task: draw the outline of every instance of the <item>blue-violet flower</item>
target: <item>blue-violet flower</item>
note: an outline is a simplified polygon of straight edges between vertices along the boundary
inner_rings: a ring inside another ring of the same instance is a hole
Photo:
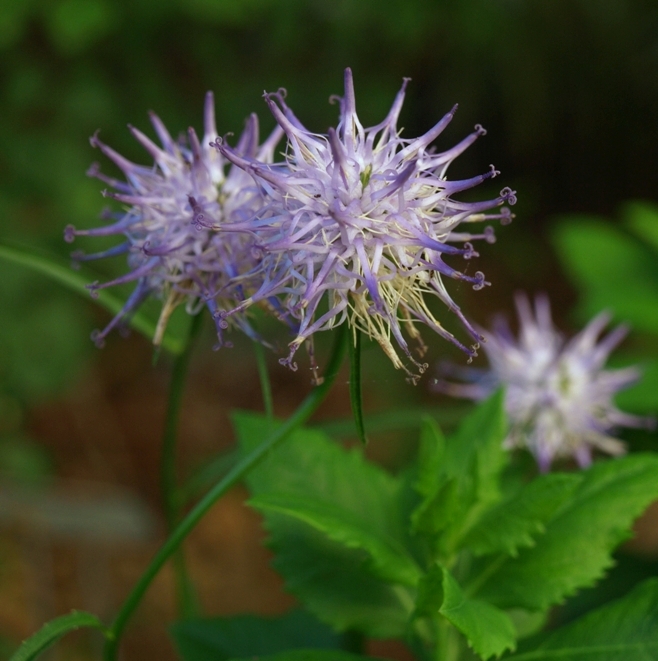
[[[639,379],[640,371],[635,367],[612,370],[602,369],[609,355],[628,332],[625,326],[618,327],[602,338],[598,339],[610,318],[607,313],[600,313],[579,333],[568,341],[553,326],[548,298],[540,295],[535,299],[534,314],[527,297],[518,295],[516,301],[520,325],[518,339],[514,337],[506,321],[499,317],[493,331],[482,331],[486,341],[483,345],[490,367],[489,371],[446,365],[442,366],[442,377],[436,381],[434,387],[437,391],[478,400],[487,396],[500,385],[505,388],[505,405],[511,427],[505,442],[506,447],[526,447],[535,457],[542,472],[549,470],[554,459],[574,458],[580,467],[587,467],[591,462],[593,449],[612,455],[619,455],[625,451],[624,444],[609,434],[617,426],[636,427],[651,426],[653,421],[624,413],[614,405],[613,396]],[[444,377],[458,377],[463,383],[448,382]]]
[[[293,357],[297,349],[317,332],[346,322],[378,342],[397,368],[404,368],[414,381],[417,377],[404,366],[391,341],[391,335],[403,353],[421,373],[427,366],[414,359],[401,329],[418,342],[421,357],[424,349],[417,326],[420,321],[473,356],[481,338],[446,291],[442,276],[469,282],[477,290],[488,284],[481,272],[468,276],[445,263],[444,256],[460,256],[468,260],[477,255],[470,241],[477,239],[494,240],[492,227],[477,234],[456,231],[461,224],[497,218],[507,223],[513,216],[506,207],[491,215],[482,212],[515,201],[515,192],[505,187],[498,197],[481,202],[460,202],[452,196],[499,174],[493,167],[486,174],[459,181],[446,180],[447,166],[485,132],[480,126],[455,146],[444,152],[435,152],[430,145],[452,120],[456,106],[428,132],[416,139],[402,139],[397,124],[408,80],[404,81],[385,120],[365,129],[357,118],[351,69],[347,69],[338,125],[326,134],[312,133],[303,126],[285,102],[285,90],[264,95],[267,104],[288,139],[284,164],[266,164],[219,139],[216,147],[230,161],[252,175],[266,193],[270,201],[249,220],[225,224],[224,228],[251,234],[260,253],[261,286],[236,307],[224,310],[227,318],[246,309],[251,303],[278,297],[281,305],[280,314],[298,327],[287,358],[280,361],[296,369]],[[466,347],[441,325],[428,306],[427,295],[437,297],[462,321],[474,343]]]
[[[127,253],[130,272],[111,281],[89,285],[92,294],[99,289],[133,281],[137,285],[122,309],[103,331],[94,331],[93,339],[101,346],[110,330],[124,324],[128,318],[148,296],[155,295],[164,301],[154,338],[155,345],[160,343],[168,320],[175,307],[184,302],[189,313],[196,315],[205,304],[215,318],[220,345],[229,322],[218,314],[218,310],[238,306],[245,298],[245,287],[256,286],[243,278],[237,283],[234,278],[244,272],[254,271],[257,261],[250,236],[244,233],[219,232],[218,228],[227,221],[236,222],[250,217],[263,204],[261,191],[242,169],[231,166],[226,175],[227,162],[211,144],[217,137],[213,95],[208,93],[205,100],[203,137],[201,142],[193,128],[188,129],[187,138],[173,139],[160,119],[151,112],[150,119],[163,148],[158,146],[132,125],[129,130],[155,161],[152,167],[134,164],[93,136],[90,143],[99,149],[123,171],[126,182],[102,174],[95,163],[88,173],[102,180],[116,191],[102,194],[126,205],[125,210],[117,213],[107,212],[104,217],[113,223],[83,231],[68,225],[64,238],[71,243],[76,236],[124,235],[125,241],[108,250],[95,254],[73,253],[74,263]],[[262,146],[258,147],[258,119],[252,114],[236,147],[237,153],[267,163],[272,161],[274,149],[283,134],[278,128]],[[244,315],[237,315],[231,320],[251,337],[256,336]]]

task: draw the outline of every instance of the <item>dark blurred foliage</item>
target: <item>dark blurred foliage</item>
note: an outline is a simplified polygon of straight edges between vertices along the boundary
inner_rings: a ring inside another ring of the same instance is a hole
[[[337,108],[328,103],[329,95],[342,92],[342,69],[354,68],[359,113],[365,125],[379,121],[387,111],[403,77],[412,77],[402,118],[407,136],[422,134],[457,101],[461,109],[437,146],[450,147],[480,121],[490,132],[454,164],[451,176],[472,176],[493,161],[503,174],[485,189],[468,193],[481,199],[507,184],[519,191],[516,222],[498,230],[498,244],[482,247],[478,265],[494,285],[479,294],[456,282],[447,285],[470,317],[484,325],[495,310],[510,308],[513,290],[549,290],[559,318],[574,300],[549,241],[547,227],[553,214],[586,212],[612,215],[627,198],[656,198],[658,134],[653,128],[658,111],[658,5],[648,0],[556,0],[547,4],[522,0],[395,0],[384,4],[370,0],[27,0],[0,3],[0,96],[0,191],[1,237],[46,249],[65,258],[71,248],[62,241],[62,229],[68,222],[81,227],[97,225],[103,184],[84,175],[89,165],[102,157],[87,140],[99,128],[105,141],[136,162],[149,162],[125,127],[129,122],[149,132],[147,110],[155,109],[173,133],[200,126],[204,91],[215,90],[219,132],[238,133],[248,112],[259,112],[265,133],[273,126],[260,94],[286,86],[291,105],[308,127],[322,132],[335,121]],[[0,410],[19,413],[1,417],[0,435],[21,435],[24,408],[70,385],[82,367],[99,355],[87,338],[92,327],[106,324],[107,314],[37,274],[0,261]],[[444,343],[428,338],[432,360],[450,351]],[[97,267],[106,275],[124,271],[122,258]],[[391,372],[368,351],[364,370]],[[79,247],[93,251],[102,242],[90,241]],[[369,380],[377,399],[379,379]],[[385,377],[385,390],[396,377]]]
[[[452,174],[472,176],[493,161],[503,173],[489,192],[508,184],[520,191],[516,225],[499,232],[499,245],[485,249],[481,266],[496,288],[491,309],[505,305],[513,288],[552,288],[555,268],[545,237],[543,220],[555,212],[610,212],[629,197],[652,198],[658,182],[658,132],[654,130],[658,106],[658,5],[649,0],[556,0],[548,3],[525,0],[393,0],[385,4],[374,0],[25,0],[0,4],[1,93],[0,146],[0,213],[3,219],[2,236],[39,244],[64,255],[69,251],[61,239],[63,225],[94,226],[103,203],[99,193],[102,184],[83,176],[89,164],[100,155],[89,148],[88,137],[101,128],[103,139],[134,160],[146,159],[125,128],[127,121],[148,130],[147,109],[156,110],[173,132],[200,125],[203,92],[215,90],[220,132],[239,132],[247,113],[257,110],[267,131],[273,124],[259,95],[285,85],[293,108],[308,126],[321,131],[335,121],[336,109],[327,103],[330,94],[342,92],[342,68],[354,67],[359,113],[366,124],[380,121],[405,75],[413,79],[401,121],[410,137],[427,129],[457,101],[461,109],[439,145],[450,146],[480,121],[490,133],[456,163]],[[66,378],[67,366],[81,357],[90,327],[89,308],[42,280],[1,264],[0,304],[4,310],[0,370],[11,391],[23,397],[46,392]],[[28,367],[34,354],[45,353],[36,372]],[[48,351],[40,349],[47,332]]]

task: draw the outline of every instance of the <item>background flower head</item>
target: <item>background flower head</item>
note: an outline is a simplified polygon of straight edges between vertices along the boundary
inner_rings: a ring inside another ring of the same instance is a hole
[[[244,233],[220,232],[221,225],[228,221],[236,222],[250,216],[262,202],[261,192],[241,169],[230,165],[211,144],[217,137],[213,97],[210,91],[206,96],[204,112],[204,133],[201,141],[192,127],[179,140],[174,140],[158,116],[151,113],[151,122],[162,146],[157,145],[138,129],[129,127],[133,135],[155,161],[150,168],[132,163],[93,135],[91,145],[97,147],[123,171],[126,181],[121,181],[104,175],[95,163],[88,173],[102,180],[115,190],[103,194],[124,204],[124,211],[105,213],[104,218],[112,222],[103,227],[80,231],[69,225],[65,232],[66,241],[73,241],[76,236],[123,235],[124,241],[111,249],[90,255],[77,250],[72,256],[76,263],[121,254],[127,255],[130,272],[109,282],[90,284],[91,291],[129,282],[136,282],[135,289],[118,315],[101,331],[95,331],[94,339],[100,345],[112,329],[122,324],[149,295],[162,298],[163,306],[153,343],[159,344],[171,313],[179,304],[185,304],[188,312],[195,315],[205,305],[215,317],[220,346],[228,323],[217,310],[238,305],[245,297],[245,290],[252,284],[248,275],[234,282],[236,276],[253,271],[257,260],[250,236]],[[260,148],[257,116],[251,115],[236,148],[244,156],[271,162],[274,148],[282,133],[276,130]],[[253,338],[255,333],[242,313],[230,320]]]
[[[457,396],[481,400],[501,385],[506,389],[505,403],[511,429],[505,443],[509,447],[527,447],[535,457],[542,471],[547,471],[555,459],[573,457],[582,468],[591,463],[593,450],[597,449],[611,455],[624,453],[624,445],[609,433],[617,426],[641,427],[653,424],[650,420],[625,413],[615,406],[613,398],[618,391],[631,385],[641,377],[640,371],[635,367],[613,370],[603,369],[610,353],[626,335],[628,329],[622,325],[600,338],[610,318],[607,313],[600,313],[577,335],[568,340],[554,328],[547,296],[536,296],[534,310],[526,297],[518,294],[516,303],[519,319],[518,337],[514,336],[505,319],[499,318],[493,331],[482,331],[486,341],[483,346],[490,364],[489,371],[443,365],[442,377],[435,382],[435,390]],[[461,378],[463,384],[445,380],[446,375]]]
[[[357,116],[351,69],[345,69],[345,96],[336,99],[340,109],[338,126],[318,135],[305,128],[286,103],[284,90],[264,95],[269,108],[288,139],[284,165],[261,163],[220,141],[217,147],[226,158],[249,173],[264,187],[271,201],[252,221],[230,224],[235,230],[252,231],[263,254],[263,287],[228,315],[238,312],[255,301],[278,295],[286,315],[297,321],[298,330],[285,363],[291,365],[296,350],[315,333],[346,322],[378,342],[396,366],[406,368],[391,340],[421,373],[426,367],[413,356],[403,333],[417,341],[420,357],[424,349],[417,326],[423,323],[473,356],[481,338],[446,291],[444,277],[470,282],[476,290],[488,284],[480,271],[468,276],[445,262],[445,256],[469,259],[478,255],[470,242],[477,239],[494,240],[492,227],[477,233],[456,231],[461,224],[497,218],[508,222],[512,215],[506,207],[489,216],[485,211],[515,201],[515,193],[507,187],[494,199],[471,203],[454,200],[454,195],[498,174],[492,166],[486,173],[466,180],[450,181],[445,176],[450,163],[485,132],[480,126],[450,150],[438,153],[430,146],[452,120],[456,106],[425,134],[415,139],[402,138],[398,123],[408,79],[404,83],[384,121],[365,129]],[[437,297],[464,323],[473,345],[463,344],[444,328],[427,305],[427,297]]]

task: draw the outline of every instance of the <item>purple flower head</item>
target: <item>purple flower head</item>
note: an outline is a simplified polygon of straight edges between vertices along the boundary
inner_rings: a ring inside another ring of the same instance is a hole
[[[437,391],[478,400],[485,397],[501,385],[505,388],[505,404],[511,428],[505,443],[506,447],[527,447],[535,457],[542,472],[548,471],[554,459],[573,457],[582,468],[591,464],[593,448],[617,456],[625,451],[624,445],[608,433],[617,426],[636,427],[652,426],[653,421],[624,413],[614,405],[613,398],[618,391],[629,386],[640,378],[640,371],[634,367],[615,370],[603,370],[604,365],[609,355],[627,333],[627,327],[619,326],[602,339],[598,339],[610,318],[607,313],[598,314],[579,334],[567,341],[553,326],[549,302],[545,296],[537,296],[533,312],[527,297],[520,295],[515,299],[520,323],[518,339],[514,337],[505,320],[499,319],[493,332],[483,331],[486,341],[483,346],[489,360],[489,371],[444,366],[444,376],[460,377],[465,383],[454,383],[441,378],[434,384]]]
[[[284,90],[264,95],[269,108],[289,139],[284,164],[264,164],[223,143],[216,146],[227,159],[251,174],[267,193],[271,201],[253,220],[228,224],[233,229],[252,233],[262,253],[263,286],[227,315],[239,312],[254,301],[279,296],[283,315],[297,323],[297,335],[290,345],[290,355],[281,361],[294,368],[294,352],[317,331],[330,329],[345,321],[378,342],[397,368],[404,368],[414,380],[418,377],[405,368],[392,340],[421,374],[427,366],[414,359],[402,331],[418,342],[421,357],[424,349],[418,329],[419,321],[474,356],[481,338],[448,294],[442,277],[470,282],[476,290],[488,284],[481,272],[468,276],[444,262],[445,256],[469,259],[478,255],[470,242],[476,239],[495,240],[490,226],[475,234],[456,230],[462,224],[497,218],[507,223],[513,217],[506,207],[487,215],[484,211],[515,201],[515,192],[505,188],[495,199],[472,203],[457,201],[452,196],[498,174],[493,167],[485,174],[461,181],[448,181],[445,176],[448,165],[485,131],[480,127],[445,153],[433,151],[431,144],[451,121],[456,107],[426,133],[417,139],[403,139],[397,125],[408,80],[404,81],[386,118],[378,125],[365,129],[357,118],[351,69],[345,71],[345,95],[339,99],[340,116],[337,128],[330,128],[327,134],[313,134],[300,123],[286,103]],[[427,297],[436,297],[462,320],[475,345],[465,346],[443,327],[427,305]]]
[[[153,342],[160,344],[169,316],[178,305],[185,304],[188,313],[197,314],[204,305],[211,311],[216,323],[220,347],[228,322],[218,310],[239,306],[245,297],[245,290],[254,285],[249,276],[237,277],[254,270],[257,264],[252,239],[248,234],[217,231],[225,222],[242,222],[263,205],[262,194],[251,177],[238,167],[231,167],[226,175],[227,162],[211,144],[217,138],[213,94],[208,92],[205,102],[203,139],[190,127],[186,136],[174,141],[159,117],[151,113],[150,120],[162,146],[158,146],[136,128],[129,127],[132,134],[155,161],[151,167],[133,164],[93,135],[91,144],[99,149],[123,171],[126,182],[103,175],[95,163],[88,173],[102,180],[115,191],[102,194],[125,204],[123,212],[104,214],[109,225],[88,230],[77,230],[71,225],[65,229],[65,239],[70,242],[77,236],[123,235],[124,241],[110,250],[93,254],[73,253],[74,263],[121,254],[127,255],[130,272],[114,280],[90,286],[92,294],[99,289],[133,281],[137,285],[123,308],[104,330],[95,332],[93,338],[100,346],[111,329],[124,324],[128,318],[148,296],[154,295],[162,299],[163,307]],[[245,157],[271,163],[275,146],[282,134],[278,129],[262,146],[258,147],[258,120],[252,114],[235,150]],[[243,313],[231,318],[232,322],[253,337],[254,333]]]

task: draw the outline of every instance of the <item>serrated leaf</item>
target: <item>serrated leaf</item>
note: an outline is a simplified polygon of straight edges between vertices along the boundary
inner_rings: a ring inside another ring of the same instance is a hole
[[[438,488],[435,492],[424,499],[413,512],[411,517],[412,529],[413,533],[420,533],[430,538],[434,537],[451,524],[462,508],[463,500],[460,490],[460,482],[455,478],[447,478]]]
[[[260,657],[259,656],[258,661],[381,661],[375,657],[363,656],[342,651],[336,650],[322,650],[309,649],[305,650],[293,650],[273,655]],[[247,657],[247,658],[236,660],[234,661],[254,661],[253,657]]]
[[[305,611],[297,609],[278,617],[260,617],[253,615],[245,615],[228,618],[199,618],[180,621],[173,624],[170,629],[179,651],[185,661],[225,661],[233,658],[262,656],[302,648],[339,648],[341,641],[340,637]]]
[[[270,533],[269,544],[275,553],[273,566],[284,577],[287,589],[297,596],[316,616],[340,630],[355,628],[376,637],[393,637],[402,635],[413,606],[412,599],[405,588],[384,582],[367,569],[372,557],[362,549],[348,548],[307,523],[274,511],[266,511],[265,526]],[[248,475],[247,482],[254,497],[276,494],[299,500],[302,505],[306,499],[320,502],[350,513],[351,521],[404,549],[408,542],[399,501],[401,482],[380,468],[365,461],[358,449],[347,451],[318,431],[303,429],[297,431]],[[233,416],[242,451],[249,452],[272,428],[261,415],[241,413]]]
[[[419,494],[426,497],[430,497],[436,492],[442,472],[442,463],[446,448],[446,440],[437,422],[429,416],[423,416],[420,434],[418,457],[418,475],[415,487]]]
[[[441,547],[439,553],[450,555],[461,537],[477,520],[482,512],[500,498],[499,475],[509,457],[501,445],[507,429],[503,407],[504,393],[500,391],[477,406],[463,421],[456,434],[443,444],[435,429],[429,423],[424,427],[426,451],[429,468],[423,465],[419,467],[419,489],[424,496],[412,517],[414,531],[424,533],[436,545]]]
[[[571,499],[546,526],[546,533],[537,539],[535,547],[522,549],[516,559],[509,559],[487,574],[488,578],[479,589],[478,596],[504,608],[519,607],[537,611],[543,610],[576,592],[580,588],[592,585],[613,563],[611,553],[620,542],[629,536],[632,523],[653,499],[658,498],[658,456],[650,454],[637,454],[613,460],[603,461],[582,473],[583,479]]]
[[[522,488],[518,493],[487,511],[461,542],[462,546],[468,549],[476,555],[483,555],[501,552],[515,556],[519,547],[529,547],[534,545],[536,536],[545,533],[545,525],[553,516],[559,507],[569,499],[582,479],[582,475],[574,473],[568,474],[554,473],[540,476]]]
[[[499,479],[501,471],[508,461],[509,454],[503,449],[503,443],[506,433],[506,419],[504,411],[504,392],[500,390],[477,406],[473,413],[466,417],[456,434],[449,442],[447,456],[453,455],[455,460],[451,468],[451,475],[458,477],[462,471],[470,469],[473,473],[474,481],[473,501],[479,511],[500,498]]]
[[[575,622],[552,633],[534,650],[505,657],[505,661],[551,661],[555,660],[582,661],[658,661],[658,579],[651,579],[638,586],[624,598],[617,600],[589,613]]]
[[[421,583],[419,591],[418,613],[427,613],[438,608],[438,612],[442,615],[465,636],[470,647],[483,659],[501,655],[504,651],[516,648],[515,628],[510,618],[506,613],[483,601],[467,598],[456,580],[446,568],[438,564],[431,568]]]
[[[459,484],[457,480],[446,475],[445,466],[446,440],[435,420],[425,415],[421,428],[419,448],[417,463],[418,467],[415,489],[422,499],[411,515],[412,531],[432,537],[445,528],[452,520],[458,508]]]
[[[248,504],[264,512],[270,511],[288,515],[311,526],[315,529],[327,535],[330,539],[348,547],[363,550],[369,554],[373,572],[385,581],[415,587],[421,574],[420,569],[415,561],[396,540],[383,537],[377,530],[371,530],[366,521],[356,517],[348,510],[329,502],[307,496],[302,501],[299,496],[283,493],[261,494],[249,500]]]
[[[97,617],[89,613],[81,611],[74,611],[69,614],[58,617],[48,622],[37,632],[25,640],[11,657],[9,661],[30,661],[50,647],[66,633],[83,628],[94,628],[99,629],[106,633],[106,629]]]
[[[548,619],[549,613],[545,611],[538,611],[534,612],[521,609],[511,609],[506,611],[514,626],[516,639],[519,640],[534,635],[544,628]]]

